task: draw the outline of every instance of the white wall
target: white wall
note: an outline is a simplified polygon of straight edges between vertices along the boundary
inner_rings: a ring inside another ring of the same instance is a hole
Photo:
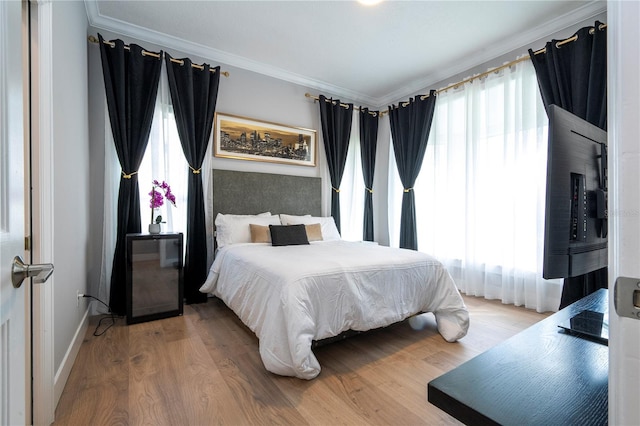
[[[53,2],[53,31],[52,35],[53,59],[53,117],[52,151],[53,155],[53,174],[54,260],[55,270],[52,282],[54,286],[53,296],[54,318],[53,330],[54,336],[54,369],[58,375],[87,307],[84,301],[80,307],[76,306],[76,291],[86,292],[88,272],[87,265],[89,210],[89,168],[88,142],[89,138],[86,30],[88,23],[83,2]]]

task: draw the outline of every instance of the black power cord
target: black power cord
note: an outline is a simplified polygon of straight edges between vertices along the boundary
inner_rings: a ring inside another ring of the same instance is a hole
[[[93,299],[101,303],[108,308],[108,316],[102,317],[99,321],[92,335],[98,337],[106,333],[106,331],[114,325],[115,325],[116,316],[114,314],[111,310],[108,304],[96,297],[91,295],[85,294],[79,294],[78,296],[80,297]],[[112,320],[102,331],[98,333],[98,331],[103,325],[103,321],[108,319]]]

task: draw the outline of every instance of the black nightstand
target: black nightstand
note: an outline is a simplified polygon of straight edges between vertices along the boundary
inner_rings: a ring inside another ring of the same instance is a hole
[[[126,285],[127,301],[127,324],[131,324],[179,315],[183,315],[183,233],[162,233],[160,234],[127,234],[126,238],[127,250],[126,256],[127,268],[127,281]]]

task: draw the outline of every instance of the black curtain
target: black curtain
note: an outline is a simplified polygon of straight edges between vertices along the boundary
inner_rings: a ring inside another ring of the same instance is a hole
[[[338,231],[341,231],[340,220],[340,208],[339,189],[345,167],[351,129],[353,109],[353,104],[343,104],[338,100],[328,99],[323,95],[319,95],[319,103],[322,129],[324,142],[324,146],[332,187],[331,214],[335,220]]]
[[[530,49],[529,54],[535,69],[543,101],[546,108],[550,105],[555,104],[597,126],[606,130],[607,113],[606,72],[607,63],[606,36],[606,29],[601,22],[596,21],[595,26],[582,28],[575,33],[573,37],[577,37],[576,41],[560,44],[556,39],[546,43],[545,52],[537,54]]]
[[[607,126],[607,107],[606,68],[607,64],[606,35],[606,27],[597,20],[594,27],[583,27],[574,34],[575,40],[561,45],[556,39],[546,44],[544,53],[535,54],[531,49],[529,53],[535,69],[545,109],[554,104],[605,130]],[[560,309],[599,289],[608,287],[608,268],[604,268],[578,277],[568,278],[564,280]]]
[[[184,292],[186,303],[206,303],[207,295],[198,291],[207,277],[207,250],[204,199],[201,168],[206,152],[213,125],[213,119],[216,106],[219,85],[220,67],[210,68],[209,64],[203,64],[202,69],[193,67],[191,62],[187,57],[175,63],[167,53],[165,56],[169,85],[177,128],[183,150],[191,171],[188,182],[187,228],[184,273]]]
[[[413,188],[416,179],[420,171],[426,149],[431,126],[435,110],[436,93],[433,89],[428,96],[417,96],[405,103],[389,107],[390,122],[394,151],[398,170],[404,189],[402,202],[400,234],[400,247],[414,250],[418,249],[416,225],[415,198]]]
[[[151,127],[161,68],[161,53],[145,54],[140,46],[132,44],[126,50],[123,40],[114,40],[106,45],[102,36],[98,33],[107,104],[115,146],[122,170],[122,176],[119,187],[117,214],[117,236],[113,262],[109,304],[112,312],[123,316],[126,312],[126,233],[141,233],[141,224],[138,179],[137,173],[146,148]]]
[[[375,171],[375,165],[377,145],[378,120],[379,114],[377,111],[371,112],[366,108],[361,108],[359,114],[360,148],[361,146],[361,160],[365,189],[364,209],[363,238],[364,241],[374,241],[373,212],[373,188],[373,183]]]

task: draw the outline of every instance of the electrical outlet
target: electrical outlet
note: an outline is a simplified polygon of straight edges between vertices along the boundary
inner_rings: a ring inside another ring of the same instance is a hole
[[[79,307],[80,300],[83,296],[83,295],[78,289],[77,292],[77,307]]]

